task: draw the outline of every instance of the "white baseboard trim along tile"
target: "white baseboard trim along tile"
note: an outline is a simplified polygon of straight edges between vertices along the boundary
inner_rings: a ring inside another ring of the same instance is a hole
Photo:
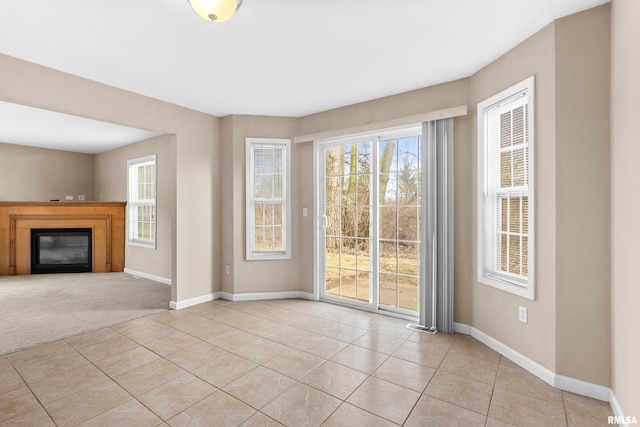
[[[217,292],[193,298],[179,301],[170,301],[170,309],[174,310],[178,310],[190,307],[196,305],[212,301],[216,299],[222,298],[222,292]]]
[[[233,294],[224,292],[222,298],[231,301],[256,301],[263,300],[286,299],[313,299],[313,294],[299,291],[282,291],[280,292],[249,293],[243,293]]]
[[[610,404],[616,421],[622,426],[626,426],[633,421],[633,417],[625,417],[619,402],[611,388],[591,383],[577,379],[557,374],[525,356],[485,333],[469,325],[458,323],[454,323],[454,331],[461,334],[469,335],[481,342],[502,355],[537,377],[550,385],[562,390],[607,402]]]
[[[170,309],[175,310],[179,310],[199,304],[212,301],[218,299],[222,299],[230,301],[251,301],[279,299],[295,299],[297,298],[310,300],[314,300],[314,296],[312,293],[297,291],[269,292],[267,293],[251,293],[235,294],[223,291],[217,292],[202,296],[176,302],[177,301],[170,301]]]

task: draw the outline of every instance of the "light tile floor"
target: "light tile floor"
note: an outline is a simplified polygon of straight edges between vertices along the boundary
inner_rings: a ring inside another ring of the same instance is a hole
[[[555,389],[469,336],[441,333],[430,335],[405,329],[406,321],[332,305],[300,300],[282,300],[232,303],[220,300],[177,311],[168,311],[13,353],[0,358],[0,426],[280,426],[495,426],[605,426],[611,411],[609,404]]]

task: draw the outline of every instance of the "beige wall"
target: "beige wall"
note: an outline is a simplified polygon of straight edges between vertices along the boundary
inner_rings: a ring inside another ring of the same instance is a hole
[[[219,118],[60,72],[4,55],[0,55],[0,100],[108,122],[168,134],[175,134],[176,142],[172,148],[176,166],[176,187],[175,222],[172,228],[174,235],[175,249],[172,253],[172,301],[182,301],[212,293],[220,280],[221,254],[220,182],[219,175],[220,165]]]
[[[171,260],[173,243],[172,236],[172,225],[175,221],[173,207],[175,203],[175,162],[171,154],[171,145],[175,143],[175,137],[171,135],[164,135],[99,154],[95,155],[95,192],[97,200],[110,200],[127,201],[127,161],[133,159],[155,154],[157,166],[157,212],[156,249],[126,245],[125,268],[171,280],[172,275]]]
[[[611,224],[612,330],[613,388],[626,416],[640,417],[640,346],[638,311],[640,303],[640,289],[638,275],[640,234],[638,184],[640,180],[640,144],[638,140],[638,119],[640,115],[640,84],[638,78],[640,71],[640,27],[637,20],[640,15],[640,2],[633,0],[614,0],[612,4],[612,58],[611,143]]]
[[[610,327],[610,266],[609,262],[610,192],[609,142],[610,138],[610,6],[606,5],[556,21],[556,32],[556,240],[556,373],[606,386],[611,386]]]
[[[473,215],[474,225],[472,233],[473,256],[468,262],[472,262],[474,267],[472,293],[473,326],[549,369],[555,371],[556,345],[555,341],[556,311],[556,128],[555,33],[555,25],[551,24],[491,64],[472,76],[469,106],[472,113],[469,117],[473,152],[473,168],[475,177],[476,159],[477,103],[531,76],[535,76],[535,178],[536,187],[535,194],[536,256],[535,260],[536,298],[532,301],[476,282],[475,265],[476,248],[475,205],[476,199],[473,195]],[[528,307],[528,324],[518,322],[518,305]],[[474,178],[472,194],[476,195],[476,182]]]
[[[235,215],[244,214],[241,212],[236,212],[234,201],[235,195],[234,196],[235,188],[234,182],[241,173],[235,170],[241,166],[236,166],[233,159],[239,157],[240,153],[236,153],[233,140],[233,123],[235,116],[228,116],[221,119],[221,131],[220,140],[222,145],[221,156],[221,180],[222,213],[221,211],[222,225],[221,235],[222,237],[222,252],[221,250],[223,268],[221,272],[220,287],[215,291],[222,291],[230,293],[234,293],[235,246],[242,243],[240,238],[235,239]],[[229,265],[230,273],[226,274],[224,270],[224,265]]]
[[[554,22],[471,77],[471,106],[530,76],[535,75],[535,243],[535,272],[536,294],[535,301],[515,296],[478,283],[473,286],[473,326],[556,373],[605,386],[610,386],[609,262],[609,118],[609,6],[605,5]],[[528,324],[518,322],[518,308],[521,304],[528,308]],[[473,107],[471,132],[474,148],[477,140],[476,112]]]
[[[299,226],[294,236],[297,240],[298,253],[296,254],[298,261],[298,281],[301,291],[313,293],[314,277],[313,273],[314,233],[313,223],[314,209],[313,189],[313,174],[308,172],[313,171],[313,143],[302,143],[300,144],[294,144],[294,150],[295,156],[292,160],[296,171],[296,177],[294,178],[298,187],[293,197],[298,200]],[[301,208],[308,207],[308,217],[303,218],[301,214]]]
[[[46,201],[54,199],[65,200],[65,195],[72,195],[76,201],[79,195],[85,195],[87,200],[93,200],[93,155],[9,144],[0,143],[0,200],[7,201]]]
[[[466,104],[468,96],[468,82],[465,79],[399,94],[306,116],[300,119],[300,135],[304,135],[333,130],[337,130],[400,118]]]
[[[222,139],[224,160],[222,177],[223,209],[223,264],[230,264],[230,275],[223,274],[223,283],[222,290],[236,294],[287,291],[296,291],[309,287],[300,283],[298,273],[302,258],[298,231],[301,227],[302,215],[301,200],[296,196],[299,192],[299,177],[301,173],[299,166],[299,147],[292,143],[291,150],[292,169],[291,173],[292,179],[291,223],[292,229],[292,260],[246,261],[245,206],[245,138],[250,137],[279,138],[291,139],[296,133],[297,120],[292,118],[238,115],[222,118]]]

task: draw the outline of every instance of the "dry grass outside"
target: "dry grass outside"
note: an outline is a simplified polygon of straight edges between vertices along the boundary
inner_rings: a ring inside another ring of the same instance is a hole
[[[369,292],[370,274],[370,258],[366,256],[357,256],[347,253],[327,252],[325,274],[326,288],[327,294],[343,298],[368,302],[370,297]],[[409,258],[381,257],[379,262],[380,274],[380,304],[412,310],[418,309],[419,259]]]
[[[417,253],[411,258],[409,253],[401,253],[400,257],[384,256],[379,258],[379,269],[380,273],[386,273],[410,276],[419,276],[419,259]],[[357,255],[343,251],[342,253],[331,251],[326,251],[325,265],[328,267],[340,267],[344,269],[349,269],[370,270],[370,257],[365,255]],[[327,275],[327,279],[331,278]]]

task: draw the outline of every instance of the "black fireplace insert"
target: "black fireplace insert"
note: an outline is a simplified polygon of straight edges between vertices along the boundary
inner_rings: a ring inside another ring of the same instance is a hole
[[[31,274],[92,272],[92,228],[56,228],[54,229],[31,229]]]

